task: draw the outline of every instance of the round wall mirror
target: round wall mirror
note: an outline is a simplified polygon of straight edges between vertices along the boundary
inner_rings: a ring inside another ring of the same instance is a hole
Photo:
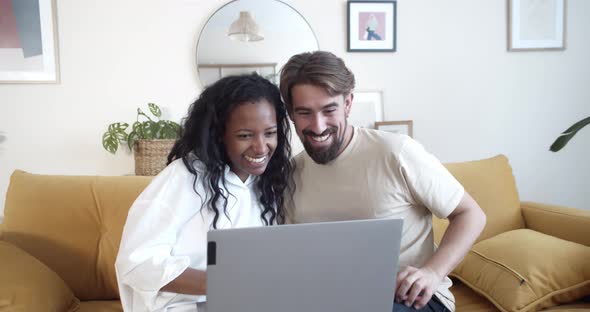
[[[198,75],[202,85],[206,86],[227,75],[250,73],[255,72],[278,84],[278,75],[281,68],[292,55],[304,52],[314,51],[319,49],[318,41],[309,24],[300,13],[286,3],[276,0],[237,0],[228,3],[216,11],[209,19],[202,30],[199,37],[196,56]]]

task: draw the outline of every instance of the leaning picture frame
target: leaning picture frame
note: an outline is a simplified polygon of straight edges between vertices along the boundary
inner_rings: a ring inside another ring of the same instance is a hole
[[[373,129],[375,125],[375,122],[382,121],[384,112],[382,91],[378,90],[355,90],[353,93],[353,102],[347,119],[348,123],[354,126]]]
[[[392,52],[396,51],[396,34],[397,12],[396,1],[368,1],[352,0],[347,2],[347,34],[348,42],[347,51],[352,52]]]
[[[399,121],[383,121],[375,123],[375,129],[385,131],[396,133],[407,135],[413,138],[413,120],[401,120]]]
[[[228,75],[234,75],[256,73],[272,82],[272,83],[277,84],[277,63],[239,63],[231,64],[203,64],[196,66],[203,85],[207,86]]]
[[[0,19],[3,25],[0,30],[0,83],[59,83],[58,46],[56,14],[56,0],[31,0],[29,1],[0,1]]]
[[[564,50],[566,41],[566,0],[538,1],[540,0],[507,0],[508,42],[508,51],[554,50]]]

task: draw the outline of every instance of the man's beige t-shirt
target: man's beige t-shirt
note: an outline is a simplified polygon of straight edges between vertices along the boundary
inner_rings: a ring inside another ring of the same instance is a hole
[[[324,165],[316,164],[304,151],[295,157],[296,169],[294,176],[296,187],[292,201],[287,212],[289,222],[298,223],[379,218],[404,218],[404,223],[399,262],[400,269],[406,266],[422,267],[435,251],[431,218],[432,214],[444,219],[456,208],[464,194],[464,189],[460,184],[435,157],[425,151],[423,147],[408,136],[387,132],[355,127],[351,141],[344,151],[334,160]],[[447,276],[435,294],[452,312],[454,309],[454,298],[448,288],[453,284]]]

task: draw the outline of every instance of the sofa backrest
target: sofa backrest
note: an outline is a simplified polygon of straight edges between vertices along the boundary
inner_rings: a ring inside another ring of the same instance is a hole
[[[520,202],[512,169],[506,156],[499,155],[494,157],[482,160],[445,164],[446,167],[464,187],[467,192],[475,199],[485,213],[487,218],[486,226],[477,241],[485,239],[510,230],[524,228],[524,220],[521,213]],[[448,220],[443,220],[433,217],[433,224],[436,242],[439,242],[448,224]]]
[[[12,174],[6,200],[4,222],[2,226],[2,239],[20,247],[42,261],[62,277],[80,300],[106,300],[119,298],[114,264],[129,207],[150,181],[152,177],[123,176],[115,177],[93,176],[61,176],[32,174],[17,170]],[[502,155],[487,159],[458,163],[444,164],[479,204],[487,215],[487,223],[478,241],[507,231],[524,227],[516,185],[508,159]],[[433,218],[436,241],[439,242],[448,222]]]
[[[150,177],[123,176],[117,177],[67,176],[36,175],[17,170],[12,174],[6,200],[2,239],[22,248],[43,262],[61,276],[80,300],[106,300],[119,298],[115,274],[114,264],[129,207],[151,179]]]

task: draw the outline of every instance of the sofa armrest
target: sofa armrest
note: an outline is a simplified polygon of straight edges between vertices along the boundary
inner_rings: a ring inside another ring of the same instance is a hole
[[[531,202],[521,202],[522,213],[527,228],[563,239],[579,243],[590,247],[590,210],[577,209]]]

